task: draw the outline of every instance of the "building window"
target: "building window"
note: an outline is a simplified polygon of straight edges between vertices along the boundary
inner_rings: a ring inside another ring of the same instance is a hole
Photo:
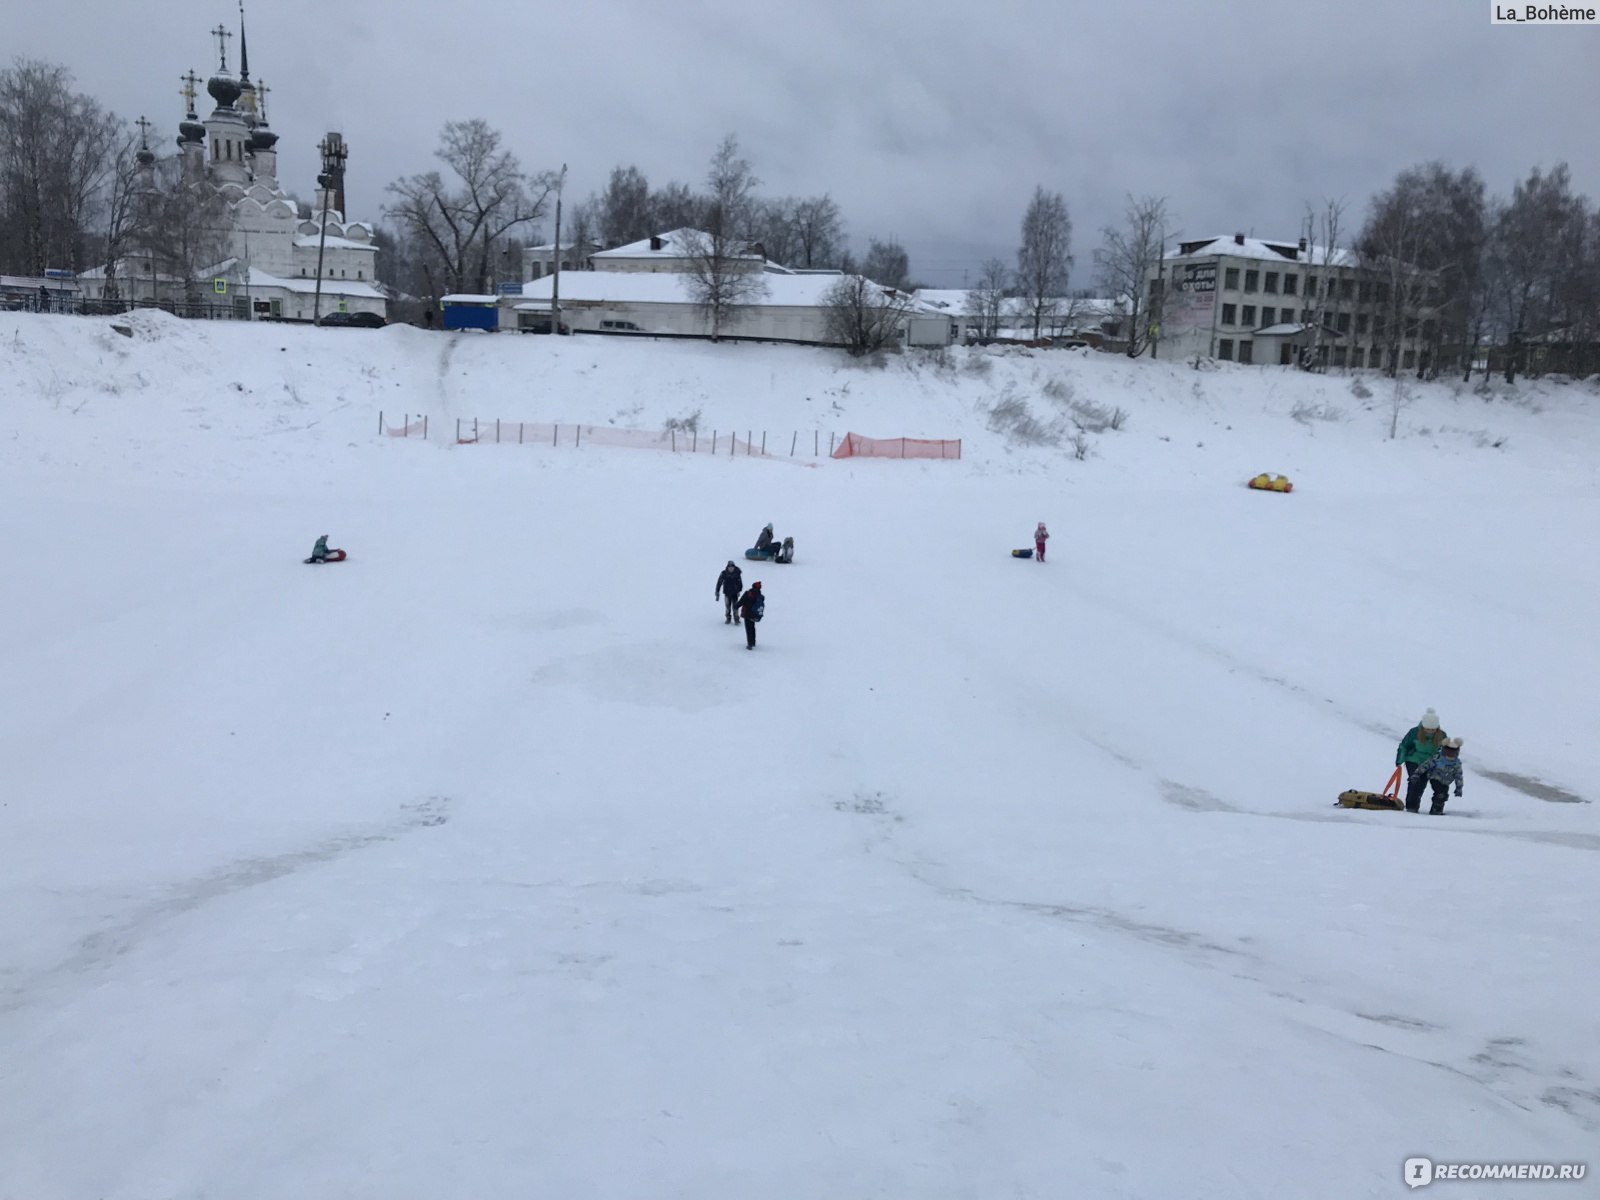
[[[1338,367],[1343,367],[1347,365],[1348,352],[1347,347],[1343,346],[1335,346],[1333,357],[1334,365]]]
[[[1224,290],[1238,290],[1239,286],[1239,268],[1225,268],[1224,273]]]
[[[1416,352],[1413,350],[1406,350],[1403,355],[1402,368],[1408,370],[1414,368],[1416,361]]]
[[[1301,322],[1307,324],[1311,324],[1313,315],[1311,309],[1307,308],[1301,310],[1300,317]]]
[[[1340,281],[1340,298],[1345,301],[1349,301],[1353,300],[1355,293],[1355,281],[1347,277]]]
[[[1308,298],[1315,298],[1318,294],[1318,277],[1313,274],[1307,276],[1305,295]]]
[[[1357,315],[1356,324],[1356,333],[1360,336],[1364,336],[1369,332],[1370,320],[1369,314],[1365,313],[1361,313]]]
[[[1373,322],[1373,333],[1375,337],[1382,338],[1386,333],[1387,324],[1385,314],[1379,313],[1374,315]]]
[[[364,279],[364,272],[362,269],[358,269],[358,279]]]
[[[1365,280],[1360,282],[1359,289],[1359,301],[1362,303],[1369,303],[1372,298],[1373,288],[1371,282]]]
[[[1257,308],[1253,305],[1245,305],[1242,309],[1242,324],[1253,328],[1256,324]]]
[[[1219,342],[1219,348],[1218,357],[1223,361],[1232,361],[1234,354],[1234,343],[1233,339],[1221,339]]]
[[[1423,326],[1423,339],[1431,343],[1436,340],[1438,332],[1438,327],[1436,322],[1432,320],[1427,320]]]
[[[1368,359],[1368,367],[1374,369],[1380,367],[1381,363],[1381,349],[1375,346],[1369,350]]]
[[[1259,279],[1260,273],[1258,270],[1248,269],[1245,272],[1244,292],[1253,293],[1259,291]]]
[[[1341,334],[1347,334],[1350,332],[1351,320],[1351,314],[1347,312],[1338,313],[1337,322],[1337,331]]]
[[[1238,360],[1240,363],[1247,364],[1253,363],[1253,355],[1252,351],[1253,343],[1249,340],[1241,340],[1238,344]]]
[[[1294,274],[1285,274],[1283,280],[1283,294],[1287,296],[1297,296],[1299,276]]]
[[[1266,306],[1261,308],[1260,322],[1262,326],[1269,326],[1275,323],[1276,319],[1276,309],[1270,306]]]
[[[1277,294],[1279,289],[1278,285],[1279,281],[1279,272],[1266,272],[1264,282],[1264,291],[1270,294]]]
[[[1229,326],[1236,324],[1237,310],[1237,306],[1232,303],[1224,303],[1222,306],[1222,323]],[[1230,346],[1231,351],[1231,343],[1224,343]]]

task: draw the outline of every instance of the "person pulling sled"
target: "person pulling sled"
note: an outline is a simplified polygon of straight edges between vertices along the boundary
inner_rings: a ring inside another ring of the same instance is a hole
[[[743,621],[747,636],[747,650],[753,650],[756,643],[755,625],[764,616],[764,597],[761,590],[761,581],[756,581],[740,599],[738,605],[738,611]]]

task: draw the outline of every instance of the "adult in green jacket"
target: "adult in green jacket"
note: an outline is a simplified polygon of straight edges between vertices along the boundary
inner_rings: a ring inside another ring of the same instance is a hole
[[[1440,725],[1438,716],[1430,706],[1426,711],[1417,725],[1407,732],[1398,745],[1395,762],[1397,766],[1404,766],[1408,781],[1419,767],[1430,760],[1442,750],[1446,736]]]

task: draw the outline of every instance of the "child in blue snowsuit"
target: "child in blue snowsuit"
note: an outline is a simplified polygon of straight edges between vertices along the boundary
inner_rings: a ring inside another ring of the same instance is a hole
[[[1460,752],[1463,742],[1459,737],[1446,738],[1440,751],[1416,770],[1407,785],[1406,806],[1408,812],[1418,812],[1424,787],[1431,784],[1432,792],[1430,815],[1442,815],[1452,784],[1456,798],[1462,795],[1464,775]]]

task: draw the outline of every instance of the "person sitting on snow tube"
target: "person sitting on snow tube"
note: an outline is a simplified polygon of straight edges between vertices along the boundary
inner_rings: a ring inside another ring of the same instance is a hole
[[[754,548],[759,551],[771,552],[774,540],[773,524],[769,522],[764,527],[756,540]]]
[[[323,534],[316,540],[309,562],[324,562],[329,558],[330,552],[328,545],[328,535]]]

